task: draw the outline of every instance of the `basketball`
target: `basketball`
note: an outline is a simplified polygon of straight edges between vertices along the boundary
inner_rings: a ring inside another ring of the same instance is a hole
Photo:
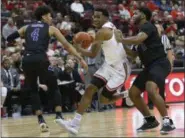
[[[76,34],[75,35],[73,39],[73,42],[78,43],[76,44],[81,43],[82,43],[82,48],[87,49],[93,41],[93,37],[87,33],[85,32],[80,32]]]

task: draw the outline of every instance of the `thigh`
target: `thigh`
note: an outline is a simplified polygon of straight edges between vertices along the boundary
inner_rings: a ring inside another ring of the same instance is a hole
[[[91,84],[95,86],[99,89],[105,86],[106,84],[106,82],[102,79],[98,77],[94,76],[93,75],[91,82]]]
[[[168,60],[166,60],[162,62],[157,64],[151,68],[150,69],[148,73],[148,77],[147,81],[151,81],[155,83],[156,83],[159,88],[164,87],[163,85],[165,84],[165,80],[168,75],[169,75],[170,71],[170,64]]]
[[[143,71],[139,73],[133,83],[133,86],[137,87],[141,92],[144,92],[145,90],[145,86],[147,79],[148,72],[145,70],[143,70]]]
[[[47,61],[42,61],[39,63],[39,67],[38,70],[37,70],[40,76],[38,77],[41,77],[43,80],[46,76],[47,78],[47,75],[49,71],[54,71],[52,70],[54,69],[49,66],[50,65],[49,61],[45,60]]]
[[[106,87],[109,92],[113,92],[117,90],[118,89],[123,86],[127,76],[125,72],[125,71],[122,70],[122,74],[119,73],[114,71],[113,69],[111,77],[108,81],[106,85]]]
[[[39,75],[39,79],[40,83],[42,83],[48,85],[52,85],[50,84],[56,83],[57,80],[55,79],[57,79],[54,73],[54,68],[50,66],[49,62],[48,61],[44,61],[40,63],[40,66],[37,71]]]
[[[32,59],[27,58],[29,59],[24,60],[26,59],[23,59],[22,64],[23,72],[25,76],[25,81],[24,86],[27,88],[36,89],[37,85],[37,79],[38,75],[36,69],[38,68],[35,63],[29,61]]]
[[[95,76],[95,77],[100,79],[104,81],[105,83],[111,78],[111,74],[110,69],[111,68],[108,64],[104,63],[95,73],[93,76]]]

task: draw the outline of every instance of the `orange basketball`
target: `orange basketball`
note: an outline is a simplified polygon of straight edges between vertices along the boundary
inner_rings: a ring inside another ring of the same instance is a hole
[[[75,35],[73,39],[73,42],[78,43],[76,44],[81,43],[82,43],[82,48],[87,49],[93,41],[92,35],[91,37],[88,33],[84,32],[80,32],[76,34]]]

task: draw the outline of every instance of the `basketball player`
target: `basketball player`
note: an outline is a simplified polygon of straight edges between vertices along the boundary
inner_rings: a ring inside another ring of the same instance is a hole
[[[164,100],[163,99],[157,92],[158,88],[164,88],[165,84],[165,80],[166,78],[169,74],[173,65],[172,60],[169,60],[166,55],[164,50],[164,46],[162,45],[161,40],[158,34],[157,29],[155,26],[150,23],[151,13],[151,11],[147,8],[142,7],[135,11],[133,18],[135,22],[139,27],[139,34],[136,36],[126,38],[122,37],[121,40],[123,44],[134,44],[139,45],[137,51],[139,55],[140,59],[145,67],[143,71],[138,75],[129,91],[129,96],[138,110],[143,114],[144,118],[144,123],[141,127],[136,130],[141,131],[157,127],[159,124],[155,117],[150,113],[148,108],[146,104],[141,96],[141,93],[145,90],[147,91],[150,98],[155,105],[159,111],[162,117],[162,126],[161,131],[160,129],[161,134],[166,134],[166,133],[175,129],[175,127],[172,120],[168,115]]]
[[[95,40],[92,45],[91,51],[81,48],[81,46],[77,46],[78,51],[81,52],[82,55],[93,58],[99,53],[100,49],[102,49],[104,54],[105,60],[103,64],[94,75],[91,82],[87,88],[86,87],[85,93],[82,98],[79,106],[75,115],[74,119],[70,121],[59,120],[58,123],[63,127],[73,134],[77,134],[80,127],[80,123],[84,112],[92,101],[92,97],[99,89],[103,87],[102,94],[101,92],[100,98],[100,102],[104,104],[109,104],[116,101],[117,99],[122,98],[123,98],[125,93],[116,93],[116,90],[123,85],[125,81],[129,75],[130,71],[130,68],[128,64],[127,56],[123,47],[122,43],[118,43],[115,36],[116,31],[116,27],[110,22],[109,21],[109,14],[107,10],[105,9],[96,9],[94,12],[93,20],[95,28],[99,29],[97,33],[96,34]]]
[[[40,124],[41,132],[43,132],[48,131],[48,127],[46,124],[41,112],[40,101],[38,92],[37,79],[39,76],[39,79],[44,81],[45,82],[49,82],[47,83],[49,90],[50,88],[51,93],[54,103],[56,115],[56,120],[60,120],[62,118],[61,111],[62,113],[61,104],[61,96],[57,85],[57,81],[56,77],[52,71],[52,69],[49,65],[49,62],[46,53],[48,49],[49,41],[49,40],[51,36],[55,36],[65,49],[70,53],[76,56],[81,63],[84,68],[87,69],[87,65],[83,59],[79,54],[72,46],[64,37],[56,27],[50,26],[52,22],[51,11],[48,6],[41,6],[37,8],[35,12],[36,22],[29,25],[23,27],[9,36],[6,40],[10,42],[19,37],[24,37],[25,39],[26,44],[25,46],[25,50],[22,61],[22,66],[25,76],[25,86],[28,91],[31,91],[32,95],[32,105],[35,112],[38,117],[38,123]]]

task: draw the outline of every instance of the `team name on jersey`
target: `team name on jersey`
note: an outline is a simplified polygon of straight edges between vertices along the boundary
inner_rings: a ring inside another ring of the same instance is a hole
[[[42,24],[32,24],[31,27],[44,27],[44,25]]]

